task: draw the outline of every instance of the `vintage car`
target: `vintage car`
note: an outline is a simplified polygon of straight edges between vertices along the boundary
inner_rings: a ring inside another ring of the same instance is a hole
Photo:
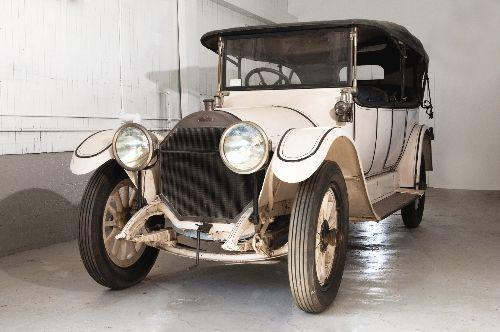
[[[419,226],[425,208],[426,171],[432,170],[431,142],[433,129],[418,123],[421,110],[432,116],[431,100],[423,100],[428,81],[428,57],[420,41],[403,27],[389,22],[361,20],[336,21],[235,28],[210,32],[200,38],[203,45],[218,54],[218,86],[215,98],[204,101],[204,109],[184,117],[164,138],[133,122],[124,123],[119,129],[99,132],[86,139],[74,152],[71,168],[76,175],[93,171],[82,199],[79,218],[79,248],[84,265],[95,281],[112,289],[123,289],[143,280],[152,267],[160,250],[188,258],[233,263],[276,259],[288,255],[289,284],[297,305],[306,312],[321,312],[333,301],[339,289],[345,264],[350,221],[379,221],[400,210],[403,223],[408,229]]]

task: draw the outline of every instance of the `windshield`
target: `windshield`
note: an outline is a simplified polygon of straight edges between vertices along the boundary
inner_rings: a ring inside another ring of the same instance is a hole
[[[344,29],[321,29],[313,30],[272,33],[264,33],[259,35],[230,37],[225,40],[225,44],[223,76],[223,90],[240,90],[301,88],[324,87],[342,87],[349,86],[352,80],[350,69],[346,76],[345,68],[351,67],[351,53],[350,30]]]

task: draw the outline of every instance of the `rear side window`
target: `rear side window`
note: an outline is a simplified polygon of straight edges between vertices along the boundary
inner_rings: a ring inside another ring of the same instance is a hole
[[[374,40],[363,40],[362,37],[360,43],[358,43],[357,62],[359,70],[357,71],[358,87],[357,101],[361,104],[369,106],[391,107],[399,100],[401,100],[401,88],[402,84],[400,68],[401,54],[397,45],[393,42],[386,39],[383,43],[379,42],[379,38],[374,38]]]
[[[406,55],[404,60],[403,85],[403,103],[411,105],[419,104],[423,97],[422,81],[422,77],[424,74],[425,68],[425,64],[422,57],[417,53],[410,49],[406,49]]]
[[[358,81],[365,80],[369,81],[378,80],[384,80],[384,70],[381,66],[377,65],[362,65],[360,66],[356,66],[356,73]],[[347,67],[343,67],[340,71],[339,76],[341,81],[347,81]]]
[[[423,57],[403,44],[373,29],[367,29],[360,32],[358,36],[357,59],[357,70],[356,75],[358,86],[358,92],[356,98],[356,103],[369,107],[399,108],[416,107],[420,103],[422,96],[422,78],[425,65]],[[346,75],[342,71],[340,75]]]

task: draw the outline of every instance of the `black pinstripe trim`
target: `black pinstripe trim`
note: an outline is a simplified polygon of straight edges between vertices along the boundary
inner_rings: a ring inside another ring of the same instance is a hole
[[[276,107],[288,109],[293,111],[299,114],[303,117],[307,119],[314,127],[318,127],[318,125],[308,116],[302,112],[296,109],[290,107],[277,105],[273,105],[271,106]]]
[[[405,110],[405,116],[404,133],[403,142],[400,149],[400,154],[399,152],[398,157],[395,162],[391,165],[387,166],[386,164],[387,160],[385,161],[384,166],[384,170],[394,170],[397,166],[398,165],[400,160],[401,160],[405,145],[406,138],[407,124],[408,119],[407,118],[408,114],[408,110]]]
[[[389,142],[387,151],[386,155],[382,169],[385,170],[388,157],[390,152],[392,141],[393,134],[394,118],[394,109],[392,109],[391,112],[391,128]]]
[[[112,143],[111,143],[103,149],[100,151],[91,155],[87,155],[83,156],[78,153],[79,148],[89,139],[94,136],[102,132],[106,131],[107,130],[101,130],[89,136],[83,141],[81,142],[75,150],[75,155],[79,158],[89,158],[94,157],[109,149],[111,147]]]
[[[416,184],[417,167],[418,161],[418,155],[420,144],[420,140],[422,132],[422,131],[424,128],[424,126],[423,125],[420,129],[417,141],[417,148],[415,154],[415,158],[414,175],[414,184]]]
[[[403,144],[397,160],[396,161],[394,165],[390,166],[391,169],[394,170],[397,168],[402,158],[406,148],[407,143],[406,141],[409,136],[411,136],[411,133],[413,129],[417,124],[414,124],[411,131],[410,130],[410,135],[407,136],[408,116],[408,110],[406,110],[405,125],[404,135]]]
[[[401,155],[400,160],[398,160],[398,164],[399,163],[403,156],[405,152],[408,145],[408,143],[407,141],[404,145],[404,148]],[[414,124],[410,132],[410,136],[409,134],[408,139],[410,138],[411,134],[416,126],[418,126],[418,124]]]
[[[366,175],[371,171],[374,162],[374,158],[376,153],[377,144],[378,136],[378,128],[379,114],[379,110],[377,107],[377,113],[376,126],[375,141],[374,148],[373,152],[372,159],[369,169],[363,174]]]
[[[395,164],[391,166],[393,169],[397,167],[401,159],[402,158],[406,143],[407,135],[408,116],[408,110],[406,110],[405,121],[404,134],[403,143],[401,147],[400,153],[397,160]]]
[[[297,128],[292,128],[287,130],[282,137],[279,143],[277,150],[277,157],[281,160],[287,162],[299,162],[304,160],[310,157],[316,153],[319,149],[327,135],[334,129],[339,127],[335,127],[328,129],[323,135],[313,151],[306,156],[298,159],[287,159],[281,155],[281,146],[283,141],[286,136],[291,130],[295,129]]]

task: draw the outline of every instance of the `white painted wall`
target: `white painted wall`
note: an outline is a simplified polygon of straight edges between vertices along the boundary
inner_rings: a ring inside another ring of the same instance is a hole
[[[171,125],[167,119],[180,117],[182,103],[182,113],[187,114],[199,109],[199,100],[214,94],[216,57],[202,47],[199,41],[201,35],[211,29],[294,20],[287,12],[288,0],[150,0],[146,1],[128,0],[91,1],[87,0],[0,0],[0,155],[30,153],[72,151],[85,136],[97,130],[115,128],[121,123],[117,118],[121,112],[140,113],[144,124],[151,129],[163,129]]]
[[[122,111],[141,114],[147,127],[165,127],[168,109],[178,109],[178,62],[176,45],[176,1],[166,1],[156,0],[141,2],[130,0],[98,1],[26,1],[0,1],[0,154],[10,154],[65,151],[73,150],[80,140],[94,131],[119,126],[117,116]],[[160,92],[168,92],[165,107],[160,107]],[[163,76],[157,76],[158,72],[167,73]]]
[[[355,18],[378,19],[396,22],[405,26],[422,41],[430,57],[430,71],[435,113],[435,121],[424,121],[434,126],[436,139],[433,143],[434,170],[431,174],[430,184],[435,187],[465,189],[500,189],[500,101],[499,97],[500,85],[500,68],[499,64],[500,46],[499,40],[500,30],[500,2],[488,0],[444,0],[440,1],[422,0],[387,0],[383,1],[363,0],[306,0],[289,0],[289,9],[291,13],[297,15],[300,21],[325,20]],[[422,112],[421,119],[427,118]]]

